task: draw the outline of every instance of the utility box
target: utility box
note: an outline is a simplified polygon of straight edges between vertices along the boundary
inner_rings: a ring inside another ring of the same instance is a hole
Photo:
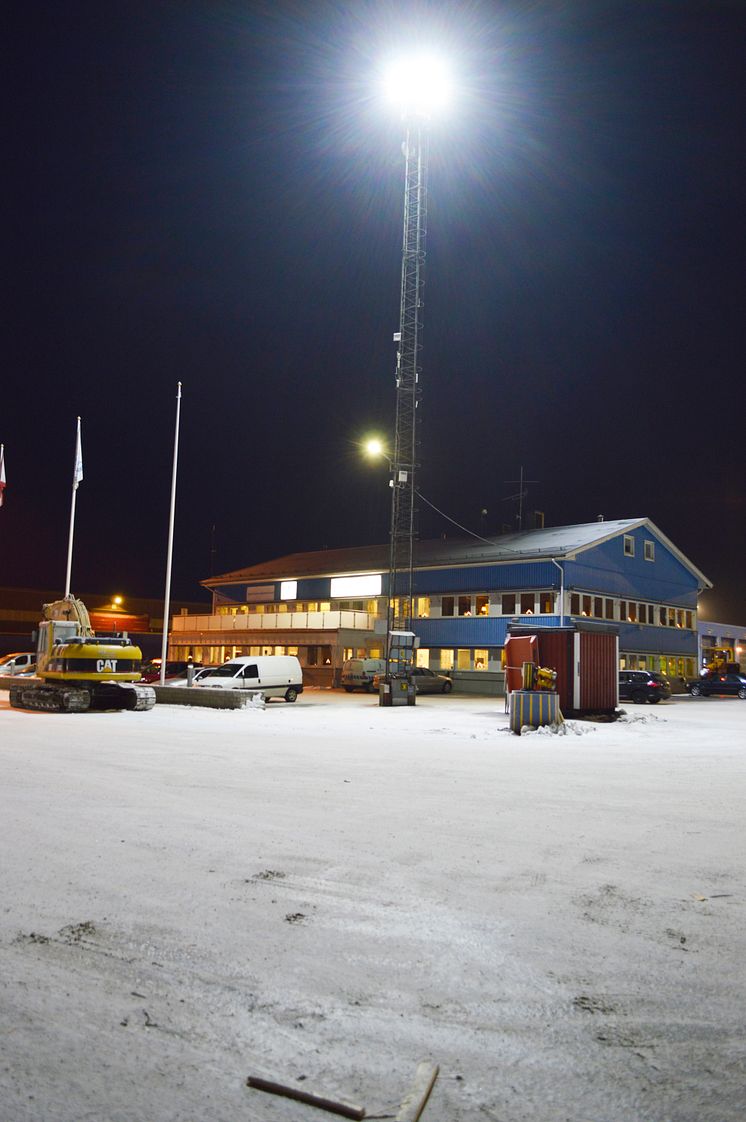
[[[559,705],[564,715],[612,714],[618,705],[619,636],[617,628],[611,625],[586,623],[578,621],[566,627],[532,627],[510,624],[505,646],[506,656],[506,681],[510,690],[520,689],[520,682],[511,688],[511,675],[513,664],[520,666],[529,656],[539,666],[551,668],[557,672],[556,691],[559,696]]]

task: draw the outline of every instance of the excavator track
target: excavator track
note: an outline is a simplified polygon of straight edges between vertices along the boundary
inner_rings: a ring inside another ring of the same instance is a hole
[[[123,683],[96,683],[92,689],[83,686],[55,685],[27,685],[10,687],[10,707],[27,710],[53,712],[84,712],[90,709],[99,710],[114,710],[147,711],[155,705],[156,695],[152,687]]]
[[[90,708],[92,699],[91,691],[85,688],[68,686],[55,686],[51,685],[37,686],[28,685],[26,686],[11,687],[9,700],[12,707],[27,710],[61,712],[84,712]]]

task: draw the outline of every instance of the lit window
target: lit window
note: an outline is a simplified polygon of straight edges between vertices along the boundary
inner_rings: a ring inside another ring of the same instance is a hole
[[[529,593],[523,593],[520,597],[520,614],[525,615],[534,614],[535,602],[535,596],[533,592]]]
[[[418,648],[416,652],[416,666],[418,667],[429,668],[430,662],[430,650],[427,648]]]
[[[471,596],[458,596],[458,616],[472,616]]]
[[[469,670],[471,665],[471,650],[467,649],[459,649],[457,652],[457,668],[460,670]]]
[[[286,580],[281,582],[280,587],[280,596],[281,600],[295,600],[297,597],[297,580]]]
[[[539,593],[539,602],[540,612],[543,614],[551,614],[554,608],[553,599],[553,594],[548,591],[543,591]]]
[[[454,651],[451,649],[441,649],[440,654],[440,666],[441,670],[452,670],[454,666]]]
[[[591,614],[591,601],[592,599],[590,595],[584,595],[582,598],[582,615],[588,618]]]
[[[488,666],[488,651],[486,650],[475,649],[474,654],[474,666],[475,670],[487,670]]]
[[[483,616],[489,614],[489,597],[486,595],[478,595],[476,598],[476,614]]]
[[[630,535],[624,535],[623,539],[624,543],[624,556],[634,557],[635,553],[635,543],[634,538]]]

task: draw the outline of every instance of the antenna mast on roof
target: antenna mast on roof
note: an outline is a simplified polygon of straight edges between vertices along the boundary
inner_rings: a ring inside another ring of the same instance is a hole
[[[518,512],[516,517],[517,528],[520,532],[523,528],[523,503],[528,494],[527,486],[538,484],[538,480],[528,480],[524,479],[524,469],[521,465],[520,472],[520,479],[517,481],[505,481],[506,485],[519,487],[518,492],[512,495],[507,496],[503,501],[507,502],[518,501]]]

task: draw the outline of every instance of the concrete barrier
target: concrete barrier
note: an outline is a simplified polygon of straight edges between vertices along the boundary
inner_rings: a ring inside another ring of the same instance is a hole
[[[164,704],[206,707],[218,709],[239,709],[251,704],[252,694],[243,691],[227,689],[209,689],[181,686],[161,686],[155,685],[156,704]]]

